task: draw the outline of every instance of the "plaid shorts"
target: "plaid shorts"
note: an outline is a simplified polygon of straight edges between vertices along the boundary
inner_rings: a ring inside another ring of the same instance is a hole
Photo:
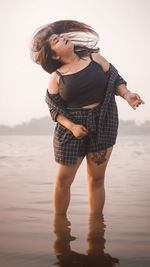
[[[57,123],[54,131],[53,142],[55,160],[58,164],[59,163],[67,165],[76,164],[78,156],[83,156],[83,157],[89,152],[96,152],[104,150],[113,145],[114,145],[115,141],[112,144],[108,143],[103,144],[99,142],[98,138],[96,138],[97,136],[97,130],[99,126],[98,124],[99,112],[101,107],[101,103],[96,106],[97,107],[91,108],[67,108],[67,111],[72,113],[74,119],[74,123],[79,124],[80,124],[86,127],[88,131],[87,135],[80,139],[76,138],[71,131],[58,122]]]

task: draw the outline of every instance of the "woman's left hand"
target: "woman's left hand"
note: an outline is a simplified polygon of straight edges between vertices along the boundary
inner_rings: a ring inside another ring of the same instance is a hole
[[[125,94],[124,98],[133,109],[137,109],[135,108],[137,107],[141,104],[145,104],[145,103],[140,97],[137,93],[133,93],[129,92]]]

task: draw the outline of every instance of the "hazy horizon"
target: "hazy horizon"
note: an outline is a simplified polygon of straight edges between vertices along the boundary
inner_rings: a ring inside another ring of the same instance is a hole
[[[150,75],[148,74],[150,53],[149,54],[150,38],[149,34],[150,22],[150,2],[147,0],[120,1],[120,0],[103,1],[93,0],[91,5],[91,1],[80,1],[79,4],[73,5],[69,0],[59,1],[40,0],[24,1],[15,0],[11,2],[2,0],[1,5],[0,17],[1,23],[1,58],[2,62],[1,67],[1,93],[0,104],[1,108],[0,123],[10,126],[14,126],[23,122],[29,121],[33,118],[38,119],[49,114],[48,106],[45,101],[45,97],[49,76],[42,68],[31,61],[29,54],[29,47],[32,34],[39,26],[58,20],[65,19],[75,19],[87,23],[99,33],[100,37],[99,45],[101,54],[118,69],[119,73],[127,82],[127,86],[130,91],[138,93],[144,101],[146,105],[141,105],[135,111],[130,107],[125,100],[118,96],[116,98],[120,120],[134,120],[139,124],[149,119],[150,106],[149,102],[150,98],[150,92],[149,88],[150,80]]]
[[[16,127],[17,126],[25,124],[26,125],[30,124],[33,121],[39,121],[45,119],[49,119],[47,120],[51,123],[50,124],[55,126],[57,122],[54,122],[51,118],[50,114],[48,115],[46,115],[38,118],[34,117],[31,118],[27,121],[22,121],[13,125],[14,126],[11,126],[5,123],[4,125],[4,123],[0,123],[0,127],[1,126]],[[121,123],[123,122],[127,123],[131,123],[129,122],[135,123],[136,126],[140,126],[141,125],[146,124],[148,123],[149,125],[150,119],[148,120],[146,120],[140,123],[141,122],[137,123],[135,119],[130,119],[130,118],[128,119],[119,119],[120,124]]]

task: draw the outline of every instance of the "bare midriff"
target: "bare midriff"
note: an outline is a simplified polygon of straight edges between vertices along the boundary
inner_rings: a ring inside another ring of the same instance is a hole
[[[86,106],[82,106],[82,108],[92,108],[100,104],[100,102],[97,103],[96,103]]]

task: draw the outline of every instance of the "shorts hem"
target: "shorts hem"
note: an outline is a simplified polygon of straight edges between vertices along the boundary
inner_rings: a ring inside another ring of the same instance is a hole
[[[101,151],[106,150],[106,149],[112,147],[110,146],[114,146],[116,142],[115,143],[106,145],[103,147],[97,150],[89,151],[86,152],[88,153],[92,153]]]

